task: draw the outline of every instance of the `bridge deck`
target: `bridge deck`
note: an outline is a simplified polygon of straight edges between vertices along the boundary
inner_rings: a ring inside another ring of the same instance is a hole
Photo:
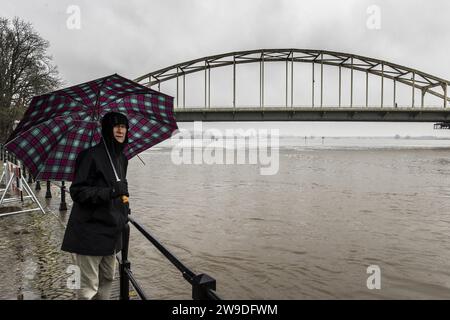
[[[368,107],[317,107],[263,107],[235,108],[231,107],[191,108],[175,108],[175,116],[178,122],[201,121],[369,121],[392,122],[441,122],[450,120],[450,108],[410,107],[401,107],[397,108],[391,107],[376,108]]]

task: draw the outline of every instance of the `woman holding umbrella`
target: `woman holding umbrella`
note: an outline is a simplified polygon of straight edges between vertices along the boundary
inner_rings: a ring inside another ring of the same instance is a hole
[[[127,161],[147,149],[171,137],[178,129],[173,110],[173,97],[162,93],[125,78],[117,74],[108,76],[42,95],[34,97],[18,126],[7,140],[6,149],[16,155],[29,170],[35,180],[46,181],[72,181],[70,192],[74,202],[63,243],[62,249],[72,253],[81,270],[81,286],[79,297],[83,299],[108,299],[115,266],[114,254],[121,249],[121,235],[129,211],[128,204],[121,198],[128,195],[126,179]]]
[[[121,233],[127,221],[128,203],[121,198],[124,196],[129,197],[126,179],[128,161],[123,152],[128,140],[128,121],[125,115],[115,112],[108,112],[102,119],[102,141],[98,144],[81,152],[78,156],[76,162],[73,182],[70,188],[70,193],[74,203],[62,245],[62,250],[72,253],[74,261],[80,269],[80,288],[78,292],[78,299],[109,299],[115,272],[116,262],[115,254],[122,249]]]

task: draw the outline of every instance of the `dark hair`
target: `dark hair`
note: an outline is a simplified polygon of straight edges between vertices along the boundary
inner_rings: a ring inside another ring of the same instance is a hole
[[[112,149],[116,154],[123,151],[124,146],[128,144],[128,132],[129,126],[127,117],[124,114],[116,112],[109,112],[104,115],[101,121],[102,129],[102,135],[109,149]],[[113,131],[114,126],[124,124],[127,129],[127,133],[125,136],[125,141],[122,143],[120,143],[114,138]]]
[[[121,113],[115,112],[109,112],[104,115],[101,121],[102,125],[102,129],[104,127],[112,128],[117,125],[121,124],[126,125],[127,130],[129,127],[128,120],[126,116]]]

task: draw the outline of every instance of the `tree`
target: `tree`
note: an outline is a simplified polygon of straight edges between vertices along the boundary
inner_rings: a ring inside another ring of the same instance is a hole
[[[58,74],[57,67],[52,64],[52,57],[45,53],[49,47],[49,42],[43,39],[33,28],[31,24],[23,21],[16,17],[11,20],[0,17],[0,141],[4,142],[12,131],[14,120],[21,118],[33,96],[42,94],[54,90],[62,84]]]

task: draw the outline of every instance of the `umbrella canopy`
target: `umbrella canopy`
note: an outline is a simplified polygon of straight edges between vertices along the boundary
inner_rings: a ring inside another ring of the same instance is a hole
[[[124,150],[125,155],[129,159],[141,152],[170,137],[178,128],[173,113],[173,97],[161,93],[134,82],[121,76],[116,74],[109,76],[39,96],[33,98],[23,118],[6,142],[6,149],[16,155],[30,171],[34,178],[40,180],[72,181],[76,157],[83,150],[99,143],[101,139],[101,128],[100,121],[104,114],[113,111],[122,113],[127,116],[129,123],[128,144]]]

